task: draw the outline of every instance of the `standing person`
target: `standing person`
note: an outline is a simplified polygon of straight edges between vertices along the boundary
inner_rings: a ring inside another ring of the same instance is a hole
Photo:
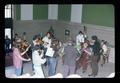
[[[79,31],[79,33],[76,37],[76,44],[78,52],[79,52],[79,51],[81,48],[81,44],[84,43],[84,39],[85,41],[84,36],[82,31]]]
[[[50,32],[47,32],[46,36],[45,37],[44,36],[42,40],[44,43],[43,42],[44,50],[44,57],[48,58],[47,57],[46,55],[45,55],[47,50],[51,45],[51,37],[52,39],[51,35],[52,36]],[[45,64],[46,65],[47,65],[48,59],[47,60]]]
[[[35,47],[37,45],[38,38],[37,35],[36,35],[33,37],[33,40],[32,40],[33,44],[32,44],[32,58],[33,58],[34,55],[33,55],[33,53],[35,49]],[[32,60],[32,69],[34,73],[34,65]],[[32,59],[33,60],[33,59]]]
[[[89,46],[89,41],[85,41],[83,44],[83,48],[81,50],[81,56],[78,61],[79,61],[79,64],[78,64],[81,68],[82,66],[83,73],[86,72],[90,58],[90,57],[92,54],[92,50]]]
[[[101,50],[100,42],[98,40],[97,36],[93,36],[91,37],[92,39],[91,47],[93,51],[93,55],[91,57],[91,63],[92,73],[88,76],[95,76],[93,77],[97,76],[98,72],[98,63],[100,59],[100,48]]]
[[[35,77],[36,76],[37,76],[41,78],[45,78],[45,76],[43,72],[42,65],[42,63],[43,65],[46,61],[45,57],[44,59],[42,58],[44,54],[44,51],[38,47],[40,46],[38,45],[37,44],[34,48],[34,51],[32,52],[33,58],[32,58],[34,66]]]
[[[63,66],[64,70],[63,68],[64,76],[65,77],[66,77],[71,74],[74,74],[75,72],[76,58],[77,60],[78,54],[78,53],[76,49],[74,48],[73,43],[71,37],[68,42],[68,44],[64,49],[63,63]]]
[[[56,69],[58,61],[57,58],[58,60],[58,51],[60,47],[59,41],[56,39],[52,39],[51,46],[50,48],[52,48],[54,52],[53,56],[49,57],[51,56],[48,56],[48,72],[49,76],[52,76],[56,74]]]
[[[26,32],[23,32],[22,37],[23,40],[26,40]]]
[[[15,41],[17,41],[19,38],[18,34],[16,32],[14,37]]]
[[[22,61],[30,61],[32,59],[28,58],[30,59],[26,59],[22,58],[22,54],[23,56],[28,50],[30,46],[23,52],[21,54],[20,52],[18,44],[14,41],[16,40],[13,40],[13,64],[15,69],[15,73],[18,77],[19,76],[22,74]]]
[[[48,31],[45,37],[43,37],[42,41],[44,42],[43,46],[44,44],[45,51],[46,53],[47,48],[51,46],[51,33],[49,32]]]
[[[11,41],[9,37],[8,39],[8,35],[6,35],[5,40],[5,49],[7,53],[8,53],[10,49],[10,45]]]
[[[101,61],[102,59],[101,64],[102,67],[104,63],[105,64],[106,59],[107,55],[108,48],[106,44],[107,44],[107,41],[103,40],[102,40],[101,44],[102,50]]]

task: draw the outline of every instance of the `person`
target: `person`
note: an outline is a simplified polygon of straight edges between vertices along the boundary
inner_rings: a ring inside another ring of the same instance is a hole
[[[5,47],[6,53],[8,53],[10,49],[10,47],[11,41],[9,37],[8,39],[8,35],[6,35],[5,40]]]
[[[107,41],[103,40],[102,40],[101,44],[102,48],[102,53],[101,58],[102,62],[101,60],[101,65],[102,67],[104,63],[105,65],[105,60],[107,56],[107,54],[108,48],[106,44],[107,44]]]
[[[50,48],[52,48],[52,49],[54,52],[53,56],[49,57],[51,56],[48,56],[48,72],[49,76],[52,76],[56,74],[56,69],[58,61],[58,57],[57,59],[58,55],[58,53],[60,46],[59,41],[57,39],[53,39],[52,37],[52,40]],[[47,54],[46,53],[46,55],[47,55]]]
[[[71,74],[74,74],[75,72],[75,70],[76,66],[75,68],[76,62],[77,57],[78,59],[78,53],[76,49],[75,49],[73,45],[72,38],[69,38],[68,43],[66,47],[64,47],[64,55],[62,61],[63,59],[63,66],[64,70],[63,68],[64,76],[63,74],[64,78]]]
[[[14,37],[15,41],[17,41],[19,38],[18,34],[16,32]]]
[[[35,75],[36,76],[37,76],[41,78],[45,78],[45,76],[42,69],[42,63],[43,65],[46,61],[45,57],[44,59],[43,57],[42,59],[44,52],[43,50],[39,48],[39,45],[37,45],[34,47],[34,51],[32,53],[33,57],[32,58],[33,62],[34,66],[33,64]]]
[[[43,42],[44,50],[44,57],[48,58],[46,57],[48,56],[45,55],[47,51],[47,50],[51,45],[51,37],[52,39],[51,35],[52,36],[50,32],[47,32],[46,36],[45,37],[44,36],[42,40],[44,43]],[[45,66],[47,66],[48,60],[47,58],[46,64],[45,62]]]
[[[33,42],[31,47],[32,49],[32,59],[34,55],[33,54],[34,49],[35,51],[35,46],[39,44],[37,44],[38,38],[38,36],[36,34],[33,38],[32,42]],[[32,69],[34,73],[34,65],[32,60]]]
[[[86,40],[83,44],[83,48],[81,50],[81,56],[78,61],[79,63],[78,64],[81,69],[82,66],[83,73],[85,73],[87,69],[90,58],[92,54],[92,50],[89,46],[89,41]]]
[[[90,47],[92,48],[93,54],[91,57],[91,63],[92,73],[88,76],[95,76],[93,77],[97,76],[98,72],[98,63],[100,59],[100,50],[101,48],[99,40],[98,42],[98,37],[95,35],[90,38],[92,38],[92,42],[89,44],[91,44]]]
[[[15,41],[14,39],[13,41],[13,49],[12,47],[13,51],[13,64],[15,69],[15,73],[18,77],[19,76],[22,74],[22,61],[30,61],[32,59],[28,58],[30,59],[25,59],[21,56],[23,55],[27,52],[30,46],[24,51],[25,52],[20,53],[19,46]]]
[[[49,32],[47,32],[46,36],[41,40],[44,42],[43,46],[44,44],[44,48],[50,47],[51,45],[51,33]]]
[[[26,32],[23,32],[22,37],[23,40],[26,40]]]
[[[84,43],[84,39],[85,41],[84,36],[84,35],[82,31],[79,31],[79,33],[76,37],[76,44],[78,52],[81,52],[79,51],[81,48],[81,44]]]

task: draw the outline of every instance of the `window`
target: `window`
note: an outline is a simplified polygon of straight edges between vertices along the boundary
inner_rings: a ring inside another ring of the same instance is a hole
[[[13,39],[11,38],[12,36],[11,37],[12,29],[12,5],[11,4],[7,4],[6,6],[5,4],[5,36],[8,36],[8,38]],[[10,45],[10,50],[11,48],[11,43]]]
[[[12,6],[13,5],[9,4],[5,6],[5,18],[12,18]]]

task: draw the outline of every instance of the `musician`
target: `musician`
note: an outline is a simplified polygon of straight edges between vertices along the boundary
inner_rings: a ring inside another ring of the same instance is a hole
[[[98,63],[100,59],[100,50],[101,48],[100,43],[97,36],[95,35],[91,37],[92,41],[93,42],[89,44],[91,44],[90,47],[92,48],[93,54],[91,57],[91,63],[92,73],[88,76],[95,76],[93,77],[97,76],[98,72]]]
[[[92,50],[89,46],[89,41],[87,39],[83,44],[83,48],[81,50],[81,55],[78,61],[80,63],[76,64],[80,66],[78,67],[82,67],[83,73],[85,73],[87,69],[90,58],[90,57],[92,54]]]
[[[80,51],[79,51],[81,48],[82,43],[84,43],[85,38],[83,32],[81,31],[79,31],[79,33],[76,37],[76,44],[78,52],[80,53]]]
[[[33,57],[34,55],[33,55],[33,52],[35,50],[35,47],[37,45],[37,41],[38,41],[38,36],[36,35],[33,37],[33,40],[32,40],[33,44],[32,44],[32,60],[33,60]],[[32,63],[32,69],[34,73],[34,64]],[[33,61],[32,61],[33,62]]]
[[[41,40],[45,43],[43,44],[45,48],[47,48],[51,46],[51,33],[49,32],[47,32],[46,36]]]
[[[22,61],[30,61],[32,59],[28,58],[30,59],[26,59],[22,57],[28,50],[30,46],[23,52],[21,54],[20,50],[19,46],[20,48],[19,44],[16,43],[14,39],[13,41],[13,49],[12,47],[13,51],[13,64],[15,68],[15,73],[18,77],[19,76],[22,74]]]
[[[45,76],[42,69],[42,63],[43,65],[46,61],[45,57],[44,59],[42,58],[43,56],[44,51],[41,49],[40,49],[38,45],[35,45],[34,50],[32,53],[33,57],[32,59],[33,61],[34,66],[33,64],[35,76],[37,76],[41,78],[44,78]]]
[[[60,48],[59,40],[52,38],[51,46],[50,49],[51,47],[54,53],[53,56],[48,56],[48,64],[49,62],[48,67],[48,72],[49,76],[52,76],[56,74],[56,69],[58,61],[58,57],[57,59],[58,55],[58,51]]]
[[[107,41],[103,40],[102,39],[101,44],[102,49],[100,50],[102,50],[101,59],[102,60],[101,63],[102,61],[101,65],[102,67],[104,63],[105,65],[105,61],[107,56],[108,47],[107,46]]]
[[[44,57],[48,58],[46,57],[48,56],[45,55],[47,51],[47,47],[48,49],[51,45],[51,38],[52,36],[50,32],[47,32],[46,36],[45,37],[44,36],[42,40],[44,43],[43,42],[44,50]],[[45,65],[47,65],[48,61],[48,59],[47,60]]]

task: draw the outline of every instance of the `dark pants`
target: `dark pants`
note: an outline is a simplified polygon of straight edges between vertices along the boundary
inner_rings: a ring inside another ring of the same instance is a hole
[[[8,53],[10,48],[10,44],[6,44],[5,47],[6,53]]]
[[[47,58],[49,58],[45,55],[47,51],[47,48],[44,48],[44,54],[43,58],[46,58],[46,63],[45,61],[44,65],[47,66],[48,60]]]
[[[97,75],[98,73],[98,64],[100,57],[99,55],[93,55],[91,58],[91,65],[92,71],[92,75]]]

